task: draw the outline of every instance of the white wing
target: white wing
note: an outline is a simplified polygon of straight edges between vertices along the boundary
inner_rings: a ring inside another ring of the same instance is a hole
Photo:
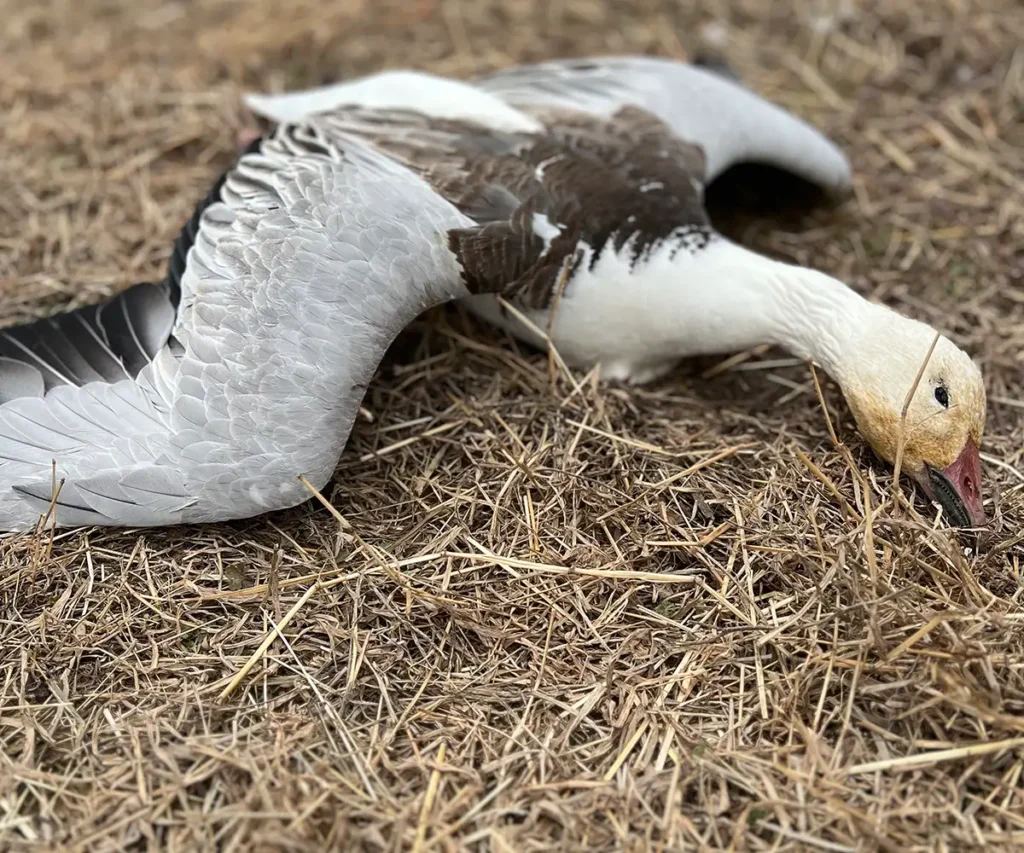
[[[398,70],[378,73],[351,81],[276,95],[251,93],[244,96],[245,103],[254,113],[275,122],[299,122],[316,113],[327,112],[344,105],[384,109],[412,109],[437,118],[476,121],[492,128],[509,132],[536,132],[543,129],[540,123],[507,104],[501,99],[467,83],[423,72]]]
[[[683,139],[703,147],[707,160],[707,183],[739,162],[759,162],[779,167],[834,192],[845,192],[850,184],[850,164],[839,148],[813,127],[724,76],[701,67],[661,58],[626,56],[576,60],[562,60],[511,68],[471,81],[481,89],[528,113],[537,106],[580,109],[608,117],[628,104],[643,107],[662,119]]]
[[[470,223],[415,175],[370,149],[350,144],[342,151],[307,131],[282,126],[274,137],[241,158],[202,215],[182,274],[176,317],[171,307],[176,288],[142,285],[124,312],[100,309],[113,317],[132,316],[131,329],[113,349],[110,321],[68,338],[43,338],[48,322],[6,331],[0,369],[0,529],[30,528],[46,512],[52,497],[51,460],[61,489],[56,512],[58,526],[90,524],[143,526],[240,518],[299,503],[310,497],[297,475],[321,487],[332,475],[367,384],[396,333],[427,307],[467,294],[445,233]],[[93,307],[60,320],[73,329]],[[119,297],[109,303],[121,310],[125,301]]]
[[[629,105],[645,108],[665,122],[684,140],[703,147],[707,163],[705,184],[739,162],[759,162],[782,168],[834,192],[844,193],[850,186],[850,163],[840,149],[815,128],[717,72],[669,59],[627,56],[591,59],[563,60],[510,68],[466,82],[413,71],[389,71],[348,82],[278,95],[248,94],[245,103],[256,114],[273,121],[296,121],[343,106],[413,109],[435,117],[470,120],[502,130],[532,132],[544,129],[535,114],[539,107],[581,110],[606,117]]]

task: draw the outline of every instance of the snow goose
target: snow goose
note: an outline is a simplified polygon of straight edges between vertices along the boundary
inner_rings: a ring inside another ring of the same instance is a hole
[[[768,342],[817,363],[839,383],[862,434],[880,457],[893,464],[903,443],[901,465],[956,526],[984,524],[979,450],[987,402],[978,366],[946,337],[937,338],[933,328],[864,299],[844,284],[820,272],[768,259],[715,233],[703,205],[705,185],[738,161],[757,161],[781,167],[839,194],[848,190],[851,170],[843,154],[817,131],[721,74],[666,59],[622,57],[596,60],[567,60],[514,68],[468,83],[419,72],[393,71],[304,92],[246,96],[249,109],[272,121],[307,121],[330,139],[368,142],[417,174],[478,226],[450,232],[450,244],[461,260],[464,279],[478,294],[468,300],[472,310],[536,345],[545,344],[542,329],[568,363],[584,368],[600,363],[601,377],[642,383],[658,377],[686,356],[732,352]],[[507,277],[503,297],[530,321],[525,324],[493,295]],[[917,388],[903,420],[902,412],[910,388]]]

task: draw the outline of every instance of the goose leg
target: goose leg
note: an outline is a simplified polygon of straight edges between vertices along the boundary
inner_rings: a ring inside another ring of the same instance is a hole
[[[681,359],[674,358],[664,360],[652,361],[638,364],[622,361],[614,361],[601,364],[600,373],[602,380],[624,382],[632,385],[644,385],[663,377],[672,371],[678,364]]]

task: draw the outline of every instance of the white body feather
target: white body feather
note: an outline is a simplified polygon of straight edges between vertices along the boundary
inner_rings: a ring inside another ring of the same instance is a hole
[[[624,253],[604,252],[591,270],[586,261],[552,311],[524,311],[532,326],[550,335],[561,357],[571,365],[600,365],[601,378],[641,383],[657,378],[686,357],[735,352],[764,343],[776,343],[815,361],[831,374],[841,370],[842,354],[849,344],[849,333],[861,326],[870,312],[881,311],[832,278],[818,272],[771,261],[719,236],[702,248],[688,247],[686,235],[666,242],[647,259],[632,265]],[[500,302],[489,296],[470,297],[465,301],[482,317],[539,347],[547,346],[544,338],[500,309]]]

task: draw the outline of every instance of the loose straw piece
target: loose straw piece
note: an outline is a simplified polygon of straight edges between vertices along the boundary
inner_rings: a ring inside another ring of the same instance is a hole
[[[298,478],[303,484],[328,510],[336,519],[339,523],[342,529],[349,529],[351,525],[341,514],[304,475],[300,474]]]
[[[269,647],[277,638],[315,591],[320,588],[320,582],[311,585],[302,596],[290,609],[265,639],[236,675],[220,694],[219,698],[222,702],[233,692],[259,660],[263,657]]]
[[[517,568],[549,573],[595,577],[609,579],[620,579],[654,583],[694,583],[697,578],[693,575],[683,575],[668,573],[658,573],[622,570],[579,568],[574,568],[533,562],[489,554],[477,554],[457,552],[443,552],[446,557],[492,563],[508,568]]]
[[[1024,745],[1024,736],[994,742],[917,754],[898,758],[887,759],[856,765],[846,770],[847,775],[858,774],[890,769],[903,770],[929,763],[955,760],[968,757],[987,754]]]
[[[440,765],[444,760],[446,749],[446,744],[442,743],[438,750],[434,767],[429,780],[420,815],[413,850],[418,851],[422,850],[426,839],[427,827],[440,782]]]
[[[901,414],[899,439],[894,467],[893,486],[895,494],[902,498],[902,492],[899,481],[906,441],[906,421],[910,405],[936,346],[942,334],[937,332],[919,369],[916,377],[905,399]]]
[[[644,719],[617,756],[615,760],[603,777],[604,782],[609,782],[626,760],[639,740],[647,730],[649,723],[648,719]]]

